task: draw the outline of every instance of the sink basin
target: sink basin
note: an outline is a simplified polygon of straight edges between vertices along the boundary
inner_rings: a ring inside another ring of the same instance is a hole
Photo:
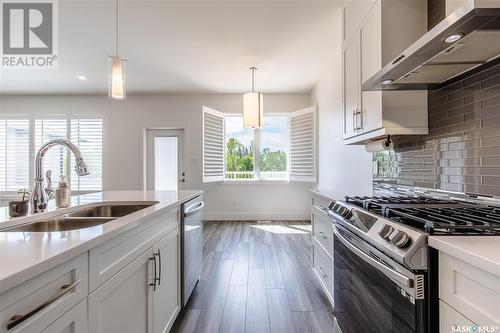
[[[157,203],[155,202],[144,204],[108,204],[100,206],[97,206],[81,210],[71,213],[64,215],[67,217],[107,217],[116,218],[125,216],[135,212],[149,207]]]
[[[40,221],[26,224],[20,225],[2,230],[8,232],[46,232],[67,231],[87,228],[95,226],[100,225],[113,220],[113,218],[107,217],[82,218],[68,217],[57,217],[57,218]]]
[[[106,204],[83,209],[50,219],[28,223],[0,230],[0,232],[48,232],[65,231],[82,229],[100,225],[118,218],[131,214],[135,212],[149,207],[158,203],[159,202],[145,202],[140,204]]]

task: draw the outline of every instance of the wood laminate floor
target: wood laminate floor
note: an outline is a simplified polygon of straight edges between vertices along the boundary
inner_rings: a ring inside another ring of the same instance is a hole
[[[333,332],[333,310],[311,268],[311,226],[309,222],[298,222],[294,221],[265,223],[234,221],[223,221],[219,222],[205,222],[204,227],[204,265],[201,278],[186,307],[180,314],[171,332],[221,332],[274,333]]]

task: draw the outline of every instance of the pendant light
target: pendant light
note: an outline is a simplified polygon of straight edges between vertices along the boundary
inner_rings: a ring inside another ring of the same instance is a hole
[[[115,53],[113,56],[109,56],[110,61],[109,84],[109,97],[113,99],[120,100],[125,100],[126,96],[125,89],[125,63],[126,59],[120,56],[118,47],[119,43],[119,11],[118,13],[119,5],[118,0],[116,0],[115,3]]]
[[[255,66],[250,68],[251,73],[252,91],[244,94],[243,99],[243,123],[244,128],[252,128],[254,129],[263,127],[263,94],[255,91],[255,72],[257,69]]]

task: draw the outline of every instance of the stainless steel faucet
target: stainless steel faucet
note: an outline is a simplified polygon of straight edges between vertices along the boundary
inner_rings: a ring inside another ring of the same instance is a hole
[[[34,185],[31,196],[31,212],[34,213],[42,212],[47,208],[47,204],[49,199],[44,185],[43,160],[44,156],[49,149],[54,146],[59,145],[65,146],[74,154],[76,162],[75,169],[77,175],[82,176],[88,175],[89,173],[87,165],[84,160],[78,147],[69,141],[61,139],[48,141],[40,148],[36,156],[35,165],[35,176]]]

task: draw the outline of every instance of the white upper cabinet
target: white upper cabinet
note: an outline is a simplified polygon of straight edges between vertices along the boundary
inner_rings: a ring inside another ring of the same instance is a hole
[[[343,9],[343,18],[344,16],[343,25],[343,41],[347,40],[357,29],[361,21],[366,15],[371,7],[372,7],[376,0],[352,0],[347,3]]]
[[[343,50],[343,58],[344,66],[343,71],[344,91],[344,138],[350,138],[357,135],[357,129],[359,125],[356,123],[361,107],[361,84],[360,61],[360,34],[355,34],[347,42]]]
[[[344,144],[360,144],[389,135],[404,134],[428,134],[427,113],[427,91],[361,91],[362,84],[380,70],[389,62],[426,32],[426,2],[410,0],[380,0],[372,2],[367,12],[345,41],[343,45],[344,83]],[[344,30],[350,32],[351,26],[358,21],[350,13],[353,9],[348,9],[351,3],[349,1],[344,9]]]

